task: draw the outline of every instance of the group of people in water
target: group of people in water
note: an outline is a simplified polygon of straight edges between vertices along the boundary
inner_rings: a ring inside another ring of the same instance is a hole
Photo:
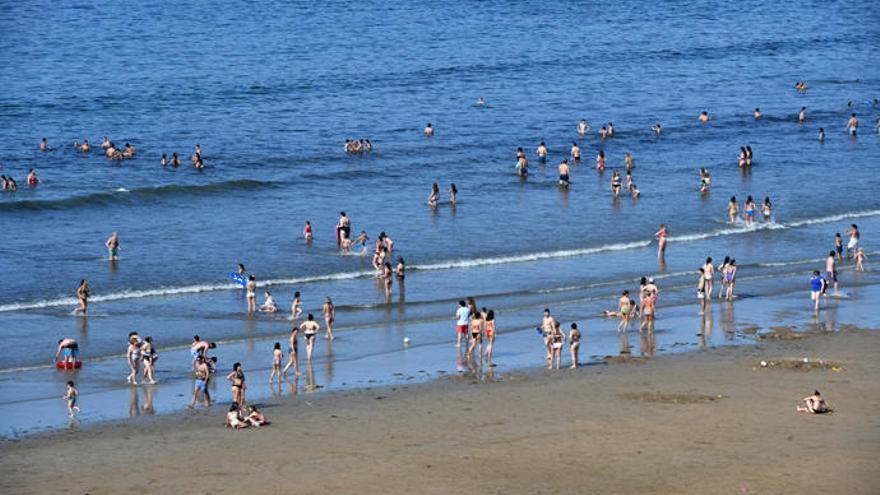
[[[344,152],[347,154],[353,154],[368,153],[373,150],[373,145],[369,139],[346,139],[344,145]]]
[[[7,192],[15,192],[18,188],[16,180],[12,176],[0,175],[0,191]],[[37,175],[35,169],[31,168],[28,172],[26,179],[27,186],[34,187],[41,183]]]

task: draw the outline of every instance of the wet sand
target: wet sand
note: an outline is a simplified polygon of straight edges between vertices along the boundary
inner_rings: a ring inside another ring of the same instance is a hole
[[[518,372],[495,375],[495,381],[458,376],[419,385],[356,390],[310,396],[264,409],[272,424],[259,430],[225,431],[222,406],[183,415],[159,416],[135,422],[117,422],[3,442],[0,490],[4,493],[46,493],[60,490],[71,493],[263,493],[280,490],[308,493],[450,493],[465,490],[482,493],[876,493],[876,459],[880,451],[880,362],[880,333],[844,325],[837,333],[807,333],[801,338],[769,339],[756,346],[724,347],[648,360],[595,364],[577,370]],[[836,412],[818,416],[794,412],[799,399],[816,388],[822,391]],[[802,358],[833,361],[833,366],[794,366]],[[775,365],[761,368],[762,359]]]

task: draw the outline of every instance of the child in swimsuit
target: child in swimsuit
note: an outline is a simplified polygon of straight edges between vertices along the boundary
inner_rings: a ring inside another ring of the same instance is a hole
[[[76,404],[77,402],[78,392],[73,381],[67,381],[67,389],[66,393],[62,398],[67,401],[68,413],[72,419],[76,413],[80,412],[80,408]]]

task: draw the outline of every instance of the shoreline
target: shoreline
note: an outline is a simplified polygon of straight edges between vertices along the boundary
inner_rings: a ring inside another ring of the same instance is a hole
[[[578,370],[513,372],[492,384],[461,376],[415,385],[392,386],[318,394],[296,403],[266,405],[264,410],[272,424],[258,430],[231,431],[223,428],[223,407],[184,415],[160,415],[148,421],[101,423],[75,431],[52,432],[15,441],[3,440],[2,486],[5,493],[42,493],[62,487],[95,494],[134,489],[196,494],[220,488],[268,490],[296,479],[297,487],[306,492],[341,492],[394,493],[420,488],[429,493],[445,493],[464,482],[483,491],[521,493],[594,490],[618,492],[681,493],[817,491],[820,487],[845,493],[869,493],[873,486],[871,453],[876,454],[880,439],[876,414],[879,366],[873,359],[880,347],[878,331],[849,328],[754,346],[725,347],[606,366],[590,365]],[[760,360],[801,358],[832,360],[842,365],[842,371],[760,368]],[[815,388],[821,389],[837,412],[826,417],[795,414],[796,402]],[[208,459],[197,461],[202,452],[230,452]],[[528,470],[537,460],[547,479]],[[71,459],[61,467],[50,461],[57,458]],[[815,456],[816,445],[824,445],[825,455]],[[644,473],[644,465],[656,465],[656,472]],[[158,445],[148,462],[142,456]],[[143,463],[147,470],[127,470]],[[208,476],[194,474],[194,464]]]

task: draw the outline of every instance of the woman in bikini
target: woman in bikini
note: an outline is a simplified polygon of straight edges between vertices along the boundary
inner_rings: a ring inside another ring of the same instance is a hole
[[[814,414],[819,414],[831,412],[831,408],[825,401],[818,390],[816,390],[813,395],[804,398],[801,400],[805,403],[805,407],[798,406],[796,410],[799,412],[808,412]]]
[[[140,368],[141,350],[140,341],[136,336],[132,336],[129,340],[129,345],[127,349],[127,360],[130,367],[130,372],[127,378],[127,383],[134,385],[138,385],[136,378]]]
[[[300,298],[300,291],[295,291],[291,308],[291,320],[296,320],[302,313],[301,303]]]
[[[658,240],[658,251],[657,256],[662,258],[665,254],[665,252],[667,241],[668,233],[667,224],[661,224],[659,230],[654,235]]]
[[[79,303],[79,307],[74,310],[74,314],[79,313],[85,315],[87,311],[88,299],[90,295],[90,289],[87,280],[82,279],[80,284],[76,291],[76,295]]]
[[[728,206],[728,214],[730,223],[735,223],[737,218],[738,210],[738,206],[737,201],[735,196],[732,196],[729,201]]]
[[[726,280],[727,286],[727,290],[726,297],[728,300],[732,300],[734,296],[735,281],[737,270],[736,264],[736,260],[734,258],[727,266],[725,271],[723,274],[723,279]]]
[[[278,381],[280,384],[282,371],[281,368],[281,363],[283,359],[283,353],[281,349],[281,344],[277,342],[274,343],[272,363],[271,370],[269,378],[269,383],[272,383],[274,377],[277,375]]]
[[[606,162],[605,155],[604,151],[600,150],[597,155],[596,160],[596,168],[600,173],[604,171],[605,170]]]
[[[652,331],[654,326],[654,316],[655,300],[652,295],[647,295],[644,299],[641,305],[641,311],[642,321],[640,327],[640,331],[644,331],[647,327],[648,331]]]
[[[579,349],[581,338],[581,333],[576,323],[572,323],[569,335],[569,340],[571,359],[572,361],[571,368],[577,368],[578,364],[579,353]]]
[[[749,195],[746,200],[744,207],[745,218],[747,223],[750,224],[754,223],[757,207],[751,195]]]
[[[233,371],[226,376],[227,380],[231,382],[233,401],[243,407],[245,403],[245,375],[242,370],[241,363],[237,362],[233,366]]]
[[[246,287],[246,298],[248,310],[248,313],[253,313],[257,311],[256,302],[256,297],[255,292],[256,284],[256,280],[254,275],[250,275],[247,282]]]
[[[615,198],[619,197],[620,190],[622,186],[622,181],[619,173],[616,169],[613,173],[610,185],[612,191]]]
[[[473,314],[469,324],[470,334],[470,343],[467,352],[468,356],[473,356],[473,352],[479,342],[479,351],[482,360],[483,350],[483,341],[482,336],[484,329],[484,320],[481,312],[478,311]]]
[[[148,335],[145,339],[141,349],[142,358],[144,365],[143,376],[145,381],[151,384],[157,383],[155,379],[155,369],[154,365],[155,361],[158,357],[152,342],[152,338]]]
[[[765,197],[762,209],[763,219],[765,222],[771,220],[771,218],[773,207],[771,201],[769,197]]]
[[[332,325],[335,321],[335,307],[330,297],[328,295],[322,308],[322,314],[323,314],[326,326],[326,333],[325,338],[333,341],[334,337],[332,334]]]
[[[310,313],[309,313],[305,322],[300,325],[300,330],[302,330],[306,339],[307,351],[307,360],[311,363],[311,358],[314,347],[315,337],[320,329],[320,327],[318,323],[314,321],[314,316]]]
[[[436,182],[432,183],[431,192],[427,200],[427,205],[432,208],[436,207],[438,203],[439,193],[439,186]]]
[[[561,355],[565,340],[565,335],[561,328],[561,325],[557,320],[551,332],[550,337],[551,357],[548,369],[552,369],[555,365],[555,369],[559,369],[561,365]]]
[[[486,315],[485,324],[485,332],[487,343],[485,354],[487,363],[490,367],[494,366],[491,359],[496,335],[496,326],[494,310],[489,310]]]
[[[629,316],[633,308],[631,307],[629,291],[625,290],[622,294],[618,301],[618,312],[621,320],[618,326],[618,333],[628,331]]]
[[[293,367],[295,376],[299,376],[297,355],[298,353],[298,343],[299,327],[293,324],[289,338],[289,354],[288,352],[289,360],[282,372],[286,376],[290,368]]]

